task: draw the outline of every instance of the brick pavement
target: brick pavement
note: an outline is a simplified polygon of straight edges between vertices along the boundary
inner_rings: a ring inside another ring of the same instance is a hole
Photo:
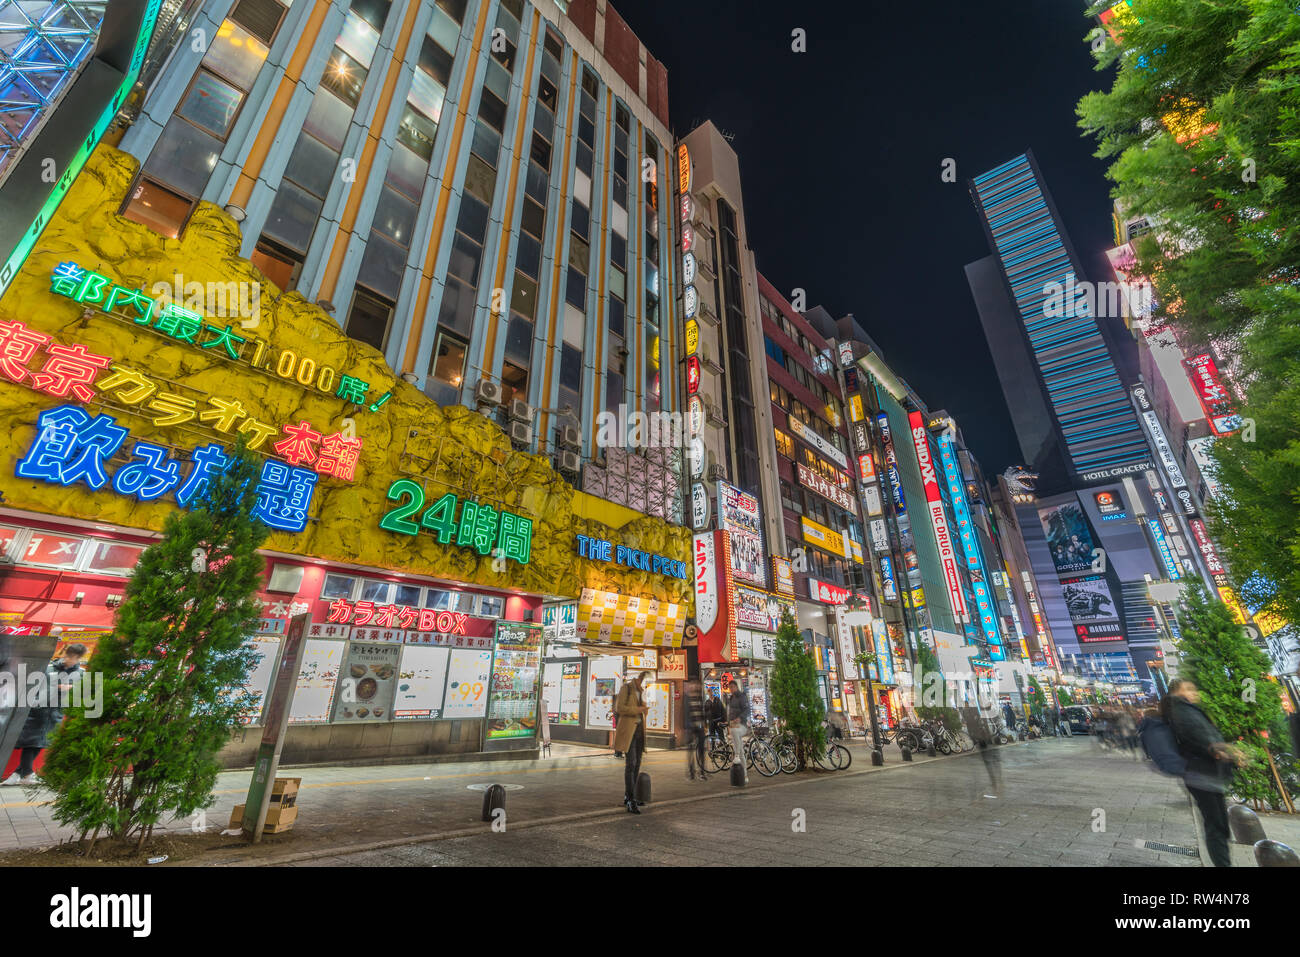
[[[1134,846],[1145,841],[1195,849],[1198,843],[1191,810],[1180,784],[1120,755],[1099,752],[1087,739],[1048,740],[997,748],[1003,779],[1002,797],[989,799],[990,777],[977,754],[902,763],[896,749],[888,749],[885,769],[871,768],[866,750],[856,745],[852,770],[833,774],[780,775],[769,781],[751,771],[751,787],[731,790],[722,774],[702,784],[685,781],[683,752],[651,752],[644,763],[654,780],[654,802],[635,817],[621,810],[622,763],[606,751],[560,748],[553,758],[533,761],[284,769],[282,775],[303,777],[298,825],[290,833],[270,837],[259,862],[410,865],[598,864],[631,860],[652,864],[839,864],[929,866],[972,864],[1023,865],[1198,866],[1198,857]],[[70,835],[50,821],[48,808],[9,788],[1,792],[0,849],[43,845]],[[508,795],[507,833],[495,834],[480,820],[481,794],[466,787],[493,782],[523,785]],[[232,807],[243,800],[249,771],[222,774],[208,818],[209,831],[224,828]],[[255,856],[233,842],[193,863],[254,863]],[[793,834],[790,814],[798,806],[807,813],[807,833]],[[1096,808],[1105,812],[1105,831],[1092,831]],[[170,825],[188,831],[190,821]]]

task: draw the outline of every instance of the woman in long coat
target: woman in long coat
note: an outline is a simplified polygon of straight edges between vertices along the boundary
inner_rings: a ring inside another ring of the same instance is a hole
[[[636,782],[645,747],[644,716],[649,711],[644,702],[642,688],[646,672],[639,672],[635,678],[623,685],[616,699],[617,726],[615,736],[615,751],[625,753],[625,788],[624,805],[630,813],[640,813],[636,796]]]

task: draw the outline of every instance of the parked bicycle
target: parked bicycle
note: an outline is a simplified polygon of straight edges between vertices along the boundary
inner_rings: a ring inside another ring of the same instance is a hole
[[[771,777],[781,772],[782,762],[776,751],[753,729],[745,737],[742,744],[744,763],[748,768],[757,769],[764,777]],[[729,736],[724,736],[721,740],[711,739],[708,755],[714,773],[724,771],[733,764],[734,752]]]

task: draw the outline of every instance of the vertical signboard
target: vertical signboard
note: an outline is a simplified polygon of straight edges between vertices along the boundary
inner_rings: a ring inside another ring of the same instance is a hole
[[[730,558],[730,545],[726,532],[716,531],[694,535],[693,541],[693,566],[694,572],[696,623],[699,630],[699,661],[704,662],[727,662],[736,660],[736,610],[731,591]]]
[[[907,508],[897,463],[897,457],[887,414],[882,412],[877,415],[877,425],[880,432],[885,452],[886,469],[893,494],[897,515],[906,515]]]
[[[957,557],[942,500],[924,419],[919,412],[911,412],[908,417],[923,483],[930,519],[937,545],[945,582],[952,604],[953,611],[960,617],[967,616],[968,611],[957,563]]]
[[[725,531],[730,541],[730,567],[735,578],[761,587],[766,585],[766,566],[760,504],[756,497],[724,482],[719,481],[717,487],[718,528]]]
[[[955,441],[951,434],[946,433],[939,438],[939,449],[967,569],[970,575],[977,608],[978,622],[985,640],[990,645],[990,657],[996,660],[1004,660],[1002,636],[998,623],[994,598],[989,587],[978,536],[966,496],[965,487],[957,459]]]

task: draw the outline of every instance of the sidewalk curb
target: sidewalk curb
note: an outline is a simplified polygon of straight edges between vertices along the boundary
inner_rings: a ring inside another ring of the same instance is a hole
[[[361,853],[395,847],[438,842],[482,835],[491,830],[487,825],[338,847],[302,852],[264,859],[193,862],[177,862],[176,867],[195,866],[274,866]],[[508,826],[513,830],[613,817],[627,814],[621,805],[616,808],[587,811],[520,822]],[[834,778],[838,779],[907,768],[908,763],[900,763],[878,767],[873,766],[842,772],[824,772],[825,776],[808,776],[762,785],[763,789],[786,788]],[[652,802],[654,807],[669,807],[705,801],[740,797],[752,792],[747,789],[730,789],[719,792]],[[945,759],[964,755],[942,755],[910,764],[914,768]]]

